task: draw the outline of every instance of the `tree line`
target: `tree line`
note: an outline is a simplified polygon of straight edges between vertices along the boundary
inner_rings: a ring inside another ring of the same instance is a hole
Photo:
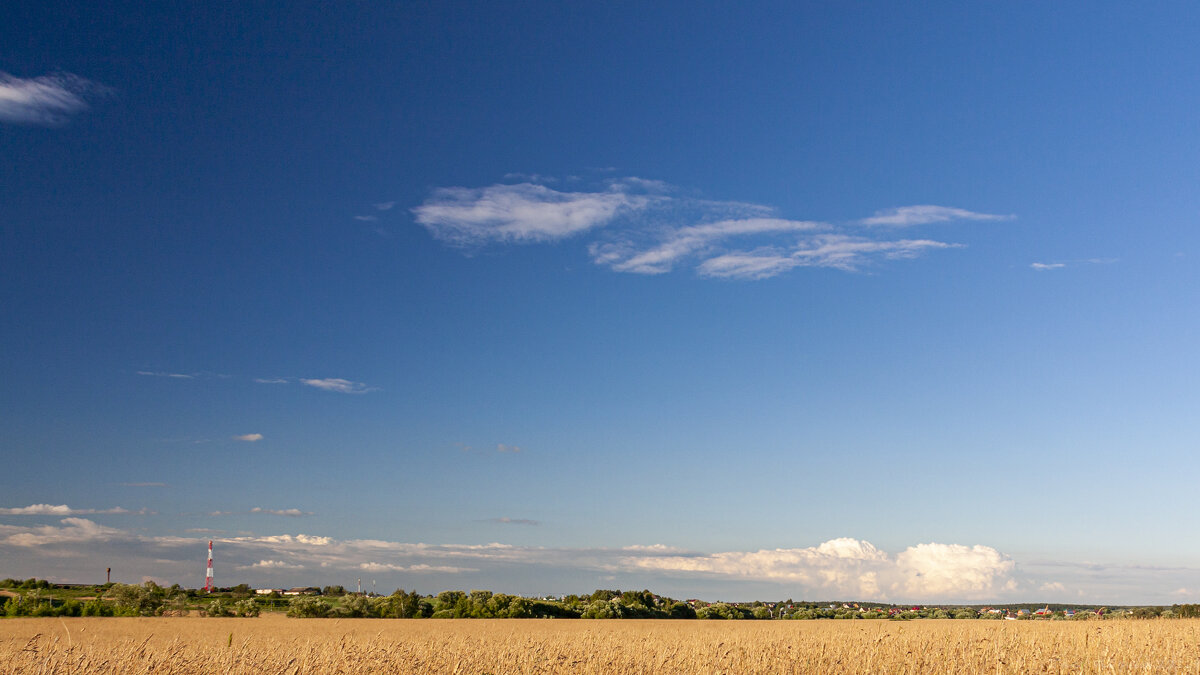
[[[682,601],[645,591],[598,590],[586,595],[569,595],[559,598],[533,598],[481,590],[447,590],[432,596],[399,589],[387,597],[347,592],[340,586],[325,586],[320,596],[304,595],[284,599],[276,594],[258,595],[245,583],[213,594],[174,585],[166,588],[151,581],[138,585],[114,583],[70,589],[80,597],[60,597],[61,588],[40,579],[3,579],[0,586],[19,592],[0,603],[0,616],[14,617],[91,616],[182,616],[196,610],[205,617],[256,617],[263,611],[286,611],[288,616],[304,618],[534,618],[768,620],[773,619],[1000,619],[1002,615],[968,607],[900,608],[879,603],[849,604],[784,601],[741,603]],[[1124,608],[1104,615],[1108,618],[1200,618],[1200,603],[1183,605]],[[1077,620],[1097,615],[1089,611],[1075,614]],[[1060,610],[1048,618],[1069,618]]]

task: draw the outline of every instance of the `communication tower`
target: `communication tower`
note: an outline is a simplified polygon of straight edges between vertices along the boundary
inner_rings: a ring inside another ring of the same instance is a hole
[[[213,543],[210,539],[208,546],[208,552],[206,576],[205,591],[208,592],[212,592],[214,587],[213,584],[213,555],[212,551]]]

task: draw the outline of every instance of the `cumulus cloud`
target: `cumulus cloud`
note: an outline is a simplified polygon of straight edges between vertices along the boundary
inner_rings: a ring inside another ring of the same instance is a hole
[[[300,382],[305,385],[333,392],[349,394],[361,394],[375,391],[375,388],[369,387],[365,383],[351,381],[339,378],[307,379],[301,378]]]
[[[115,507],[107,509],[84,509],[72,508],[67,505],[34,504],[24,507],[0,508],[0,515],[48,515],[53,516],[110,514],[121,515],[145,515],[151,512],[143,508],[135,512],[121,507]]]
[[[261,440],[265,437],[260,433],[249,433],[251,434],[238,435],[233,437],[233,440],[241,441],[246,442],[256,442]]]
[[[909,597],[943,597],[973,599],[984,599],[994,596],[999,589],[1014,589],[1016,581],[1010,577],[1015,563],[995,549],[978,545],[971,547],[953,544],[927,543],[908,548],[897,556],[896,563],[902,578],[895,584]]]
[[[1015,564],[997,550],[983,546],[970,547],[932,543],[913,546],[893,557],[864,541],[842,538],[825,542],[816,547],[705,554],[688,554],[633,557],[626,561],[635,567],[663,572],[688,573],[712,576],[792,582],[814,592],[866,599],[909,598],[958,600],[993,598],[1000,592],[1016,588],[1011,575]]]
[[[1005,220],[1011,217],[936,205],[905,206],[879,211],[872,217],[841,224],[782,218],[770,206],[736,201],[705,200],[689,196],[661,181],[629,177],[609,179],[591,191],[561,192],[539,183],[499,184],[484,188],[441,188],[412,210],[417,221],[437,238],[454,245],[474,248],[493,243],[553,242],[577,235],[591,234],[587,249],[591,262],[618,272],[652,275],[663,274],[687,264],[701,276],[722,279],[766,279],[798,267],[825,267],[854,272],[875,261],[914,258],[930,250],[953,248],[961,245],[928,239],[893,239],[880,226],[896,227],[957,220]]]
[[[959,208],[933,205],[913,205],[882,210],[877,212],[872,216],[861,220],[862,224],[872,226],[891,226],[900,227],[957,220],[991,221],[1008,220],[1014,217],[1010,215],[999,215],[974,212]]]
[[[26,79],[16,77],[0,71],[0,121],[9,123],[48,126],[59,126],[66,123],[71,117],[89,109],[89,99],[112,93],[110,89],[73,74],[63,73]]]
[[[872,598],[880,596],[879,573],[888,561],[887,555],[869,543],[848,538],[829,540],[817,547],[703,554],[631,557],[626,562],[638,568],[664,572],[696,573],[715,576],[792,582],[854,597]]]

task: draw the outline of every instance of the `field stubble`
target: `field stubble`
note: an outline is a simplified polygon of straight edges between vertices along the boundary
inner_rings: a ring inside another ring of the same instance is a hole
[[[13,619],[0,621],[0,673],[144,673],[157,672],[290,673],[802,673],[832,672],[943,673],[1200,673],[1200,620],[1033,622],[926,620],[908,622],[862,621],[406,620],[305,620],[268,616],[256,619],[121,618]]]

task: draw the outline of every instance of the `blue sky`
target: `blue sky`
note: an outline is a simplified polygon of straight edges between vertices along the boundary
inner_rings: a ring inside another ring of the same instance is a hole
[[[601,5],[447,3],[229,8],[45,4],[15,10],[0,34],[0,450],[0,575],[91,582],[104,574],[201,586],[208,538],[216,539],[218,582],[272,586],[376,580],[382,590],[470,588],[537,594],[638,587],[686,597],[1171,603],[1200,601],[1200,547],[1187,534],[1200,526],[1189,498],[1197,471],[1197,178],[1200,12],[1189,2],[1148,7],[1067,2],[974,4],[808,3]]]

